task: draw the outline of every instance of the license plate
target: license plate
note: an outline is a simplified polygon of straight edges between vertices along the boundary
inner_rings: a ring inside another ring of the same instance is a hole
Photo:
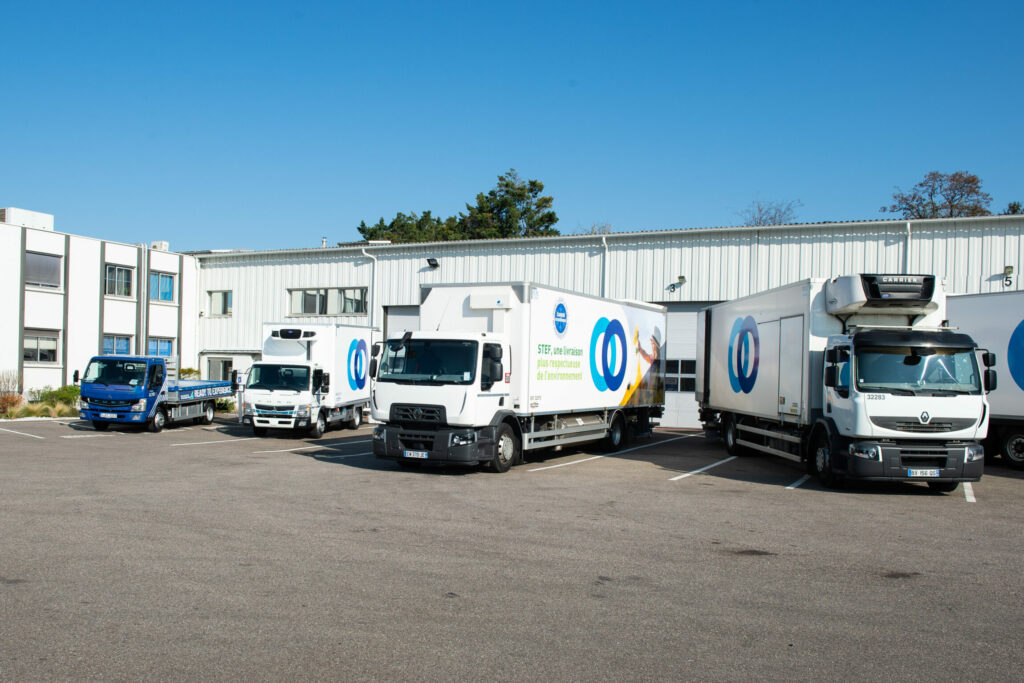
[[[102,418],[115,419],[119,416],[115,413],[100,413],[99,416]]]
[[[405,450],[403,453],[404,457],[409,458],[424,459],[428,458],[428,451],[417,451]]]
[[[907,477],[939,477],[941,471],[937,469],[907,469]]]

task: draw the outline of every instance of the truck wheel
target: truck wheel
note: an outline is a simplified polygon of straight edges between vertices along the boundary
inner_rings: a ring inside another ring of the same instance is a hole
[[[736,418],[731,415],[725,415],[722,419],[722,434],[727,453],[732,456],[741,456],[746,454],[746,449],[742,446],[738,444],[739,435]]]
[[[353,410],[353,415],[347,423],[347,427],[353,430],[357,429],[361,425],[362,419],[362,413],[361,408],[355,407]]]
[[[1024,469],[1024,432],[1014,430],[1004,434],[1002,441],[1002,454],[1007,463],[1013,467],[1019,469]]]
[[[326,430],[326,420],[322,412],[318,413],[315,421],[310,426],[309,434],[311,438],[318,439],[323,435]]]
[[[842,478],[832,471],[832,447],[830,438],[826,431],[821,429],[814,438],[809,456],[809,463],[812,469],[812,473],[816,476],[822,485],[829,488],[835,488],[839,486]]]
[[[213,402],[207,402],[204,407],[204,414],[200,419],[200,423],[206,425],[212,424],[214,420],[215,407]]]
[[[622,448],[626,440],[626,433],[625,422],[621,414],[616,414],[613,420],[606,436],[602,443],[603,449],[608,452],[614,452]]]
[[[96,431],[106,431],[109,427],[111,423],[99,421],[92,421],[92,425]]]
[[[959,486],[959,482],[939,481],[937,482],[934,481],[928,482],[928,486],[931,491],[938,493],[947,493],[955,491]]]
[[[149,432],[157,433],[161,432],[166,425],[167,421],[165,412],[161,409],[157,409],[153,416],[148,423]]]
[[[264,437],[267,432],[267,428],[263,427],[258,427],[253,424],[252,430],[254,437]]]
[[[491,470],[500,473],[507,472],[513,464],[518,461],[520,452],[519,440],[514,431],[507,423],[503,423],[498,429],[495,444],[495,456],[489,464]]]

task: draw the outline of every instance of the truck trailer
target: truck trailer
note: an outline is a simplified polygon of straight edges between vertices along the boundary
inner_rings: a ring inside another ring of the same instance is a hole
[[[306,430],[312,438],[319,438],[330,425],[340,423],[354,430],[361,424],[363,411],[368,405],[370,383],[367,373],[369,357],[370,327],[330,323],[291,324],[287,323],[264,323],[263,328],[263,343],[261,360],[253,364],[247,372],[242,390],[240,421],[250,425],[255,436],[264,436],[268,429]]]
[[[948,328],[943,283],[930,275],[889,275],[867,274],[805,280],[710,307],[698,314],[696,397],[704,429],[720,433],[731,456],[759,450],[801,463],[826,486],[837,486],[845,479],[923,481],[936,491],[953,491],[960,483],[980,480],[985,459],[981,441],[986,436],[989,416],[985,393],[996,385],[993,356],[976,352],[977,343],[967,334]]]
[[[378,458],[395,460],[406,467],[426,462],[484,465],[502,473],[521,460],[524,452],[603,440],[606,449],[619,449],[631,434],[649,433],[664,409],[663,375],[666,311],[663,306],[598,298],[526,282],[496,284],[426,285],[421,289],[420,328],[374,345],[370,371],[375,380],[371,403],[372,418],[381,423],[373,432],[373,450]]]
[[[1007,464],[1020,469],[1024,468],[1024,291],[972,295],[949,295],[948,302],[949,319],[952,324],[969,331],[979,345],[994,353],[998,363],[1004,363],[1010,377],[1003,376],[1001,384],[988,395],[990,414],[988,438],[985,443],[987,454],[1000,455]]]
[[[147,425],[151,432],[160,432],[167,424],[192,420],[208,424],[213,422],[216,398],[231,398],[234,392],[233,383],[226,381],[180,380],[177,373],[178,364],[176,359],[152,356],[104,355],[90,359],[83,376],[76,370],[74,374],[75,383],[80,383],[80,419],[91,421],[95,429],[103,432],[112,424],[126,424]]]

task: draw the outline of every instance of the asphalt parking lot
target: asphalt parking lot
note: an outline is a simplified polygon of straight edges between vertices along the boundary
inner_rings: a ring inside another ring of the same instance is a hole
[[[991,465],[982,481],[950,494],[933,494],[923,485],[856,484],[841,491],[823,490],[794,464],[764,456],[727,459],[721,444],[694,433],[666,429],[616,455],[584,450],[552,454],[503,474],[431,467],[408,471],[371,455],[370,429],[330,431],[317,442],[276,432],[263,439],[225,418],[213,425],[170,428],[159,434],[116,430],[100,433],[77,421],[0,422],[0,601],[0,679],[9,680],[70,679],[442,679],[521,680],[789,679],[1020,680],[1024,665],[1020,638],[1024,600],[1023,473]]]

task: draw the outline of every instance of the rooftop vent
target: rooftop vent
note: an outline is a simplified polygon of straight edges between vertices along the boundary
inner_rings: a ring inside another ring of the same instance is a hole
[[[151,249],[153,250],[167,252],[169,251],[169,242],[165,241],[155,241],[151,243]]]
[[[21,227],[52,231],[54,228],[54,215],[12,207],[5,208],[0,208],[0,223],[6,223]]]

